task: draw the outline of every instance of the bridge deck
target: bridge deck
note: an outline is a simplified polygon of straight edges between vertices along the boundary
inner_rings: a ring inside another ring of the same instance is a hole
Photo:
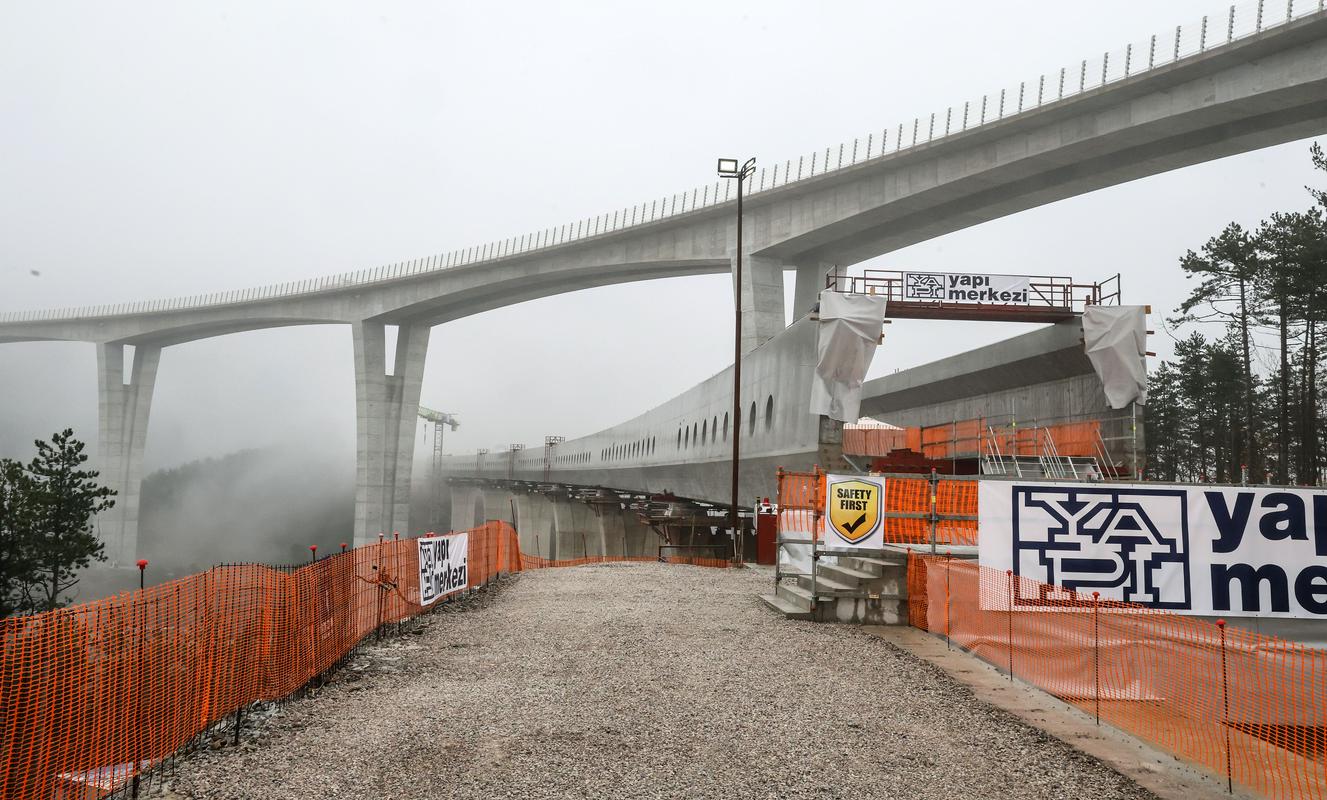
[[[970,693],[922,662],[856,629],[783,620],[760,606],[755,594],[769,586],[767,572],[619,563],[524,573],[476,611],[432,615],[425,633],[369,652],[314,698],[294,702],[256,731],[262,742],[203,753],[182,765],[174,789],[195,797],[864,797],[1137,798],[1151,796],[1118,774],[1004,714],[972,700]]]

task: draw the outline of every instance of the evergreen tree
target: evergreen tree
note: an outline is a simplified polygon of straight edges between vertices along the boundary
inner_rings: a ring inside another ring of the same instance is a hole
[[[1250,332],[1256,299],[1251,287],[1258,273],[1258,253],[1255,241],[1239,224],[1231,222],[1219,235],[1208,240],[1199,252],[1189,251],[1181,260],[1181,267],[1189,277],[1201,277],[1201,282],[1180,306],[1181,316],[1171,321],[1176,324],[1195,321],[1221,321],[1235,326],[1239,336],[1240,351],[1239,358],[1245,392],[1242,396],[1244,420],[1253,420],[1253,389]],[[1252,426],[1244,426],[1245,437],[1242,442],[1242,462],[1253,466],[1256,454]]]
[[[1316,208],[1304,213],[1277,213],[1262,223],[1256,238],[1259,251],[1257,290],[1258,322],[1276,328],[1279,342],[1279,362],[1276,397],[1277,482],[1288,483],[1290,474],[1292,407],[1300,405],[1300,392],[1291,387],[1292,343],[1302,325],[1306,333],[1315,296],[1321,289],[1320,265],[1324,234],[1323,216]]]
[[[30,607],[30,577],[34,572],[31,543],[33,538],[32,481],[19,462],[8,459],[0,459],[0,617],[12,615]]]
[[[97,513],[113,506],[114,491],[97,483],[98,472],[81,468],[88,458],[84,453],[84,444],[75,438],[71,429],[53,435],[50,442],[36,441],[37,455],[25,468],[6,460],[0,482],[0,531],[5,549],[4,586],[0,591],[7,613],[50,611],[61,606],[61,600],[78,582],[78,571],[97,561],[104,561],[103,545],[95,535],[91,519]]]
[[[1185,473],[1186,409],[1178,370],[1168,362],[1163,362],[1149,377],[1147,416],[1147,465],[1152,478],[1158,480],[1173,481],[1180,480]]]

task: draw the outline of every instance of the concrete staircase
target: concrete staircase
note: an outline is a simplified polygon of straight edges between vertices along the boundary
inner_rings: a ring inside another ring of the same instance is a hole
[[[831,622],[892,625],[906,624],[908,615],[906,591],[906,554],[901,553],[862,557],[837,556],[837,560],[823,557],[817,561],[814,585],[811,576],[788,576],[779,581],[773,594],[762,595],[761,600],[769,607],[789,618]]]

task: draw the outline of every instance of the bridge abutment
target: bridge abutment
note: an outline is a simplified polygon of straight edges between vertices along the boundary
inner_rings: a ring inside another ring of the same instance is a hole
[[[352,323],[356,372],[357,436],[357,467],[355,521],[355,545],[359,546],[374,541],[379,533],[409,532],[409,506],[415,427],[430,329],[427,325],[401,325],[398,329],[391,373],[387,371],[386,346],[386,325],[370,320]]]
[[[129,346],[119,343],[97,343],[100,482],[117,492],[114,506],[98,515],[96,523],[111,566],[131,566],[136,559],[143,456],[152,398],[161,350],[159,345],[137,345],[132,352],[132,362],[126,382],[125,361]]]

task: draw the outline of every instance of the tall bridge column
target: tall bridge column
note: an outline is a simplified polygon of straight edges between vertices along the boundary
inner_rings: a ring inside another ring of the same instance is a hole
[[[742,301],[742,354],[750,352],[782,331],[785,326],[784,321],[783,262],[777,259],[743,255],[741,295]],[[736,263],[732,270],[736,275]]]
[[[357,461],[355,531],[355,546],[375,542],[379,533],[409,532],[409,507],[415,428],[430,327],[421,325],[399,325],[391,373],[387,372],[385,324],[369,320],[353,323],[353,332],[356,372],[357,438]]]
[[[794,297],[792,314],[794,322],[807,314],[818,301],[819,294],[825,287],[825,275],[832,269],[833,265],[817,261],[796,266]]]
[[[125,363],[127,346],[119,343],[98,343],[97,348],[98,388],[98,455],[101,483],[117,492],[114,506],[98,515],[96,522],[100,538],[105,545],[105,554],[112,566],[131,566],[136,558],[143,456],[151,403],[161,350],[158,345],[139,345],[134,348],[132,365],[126,382]]]

